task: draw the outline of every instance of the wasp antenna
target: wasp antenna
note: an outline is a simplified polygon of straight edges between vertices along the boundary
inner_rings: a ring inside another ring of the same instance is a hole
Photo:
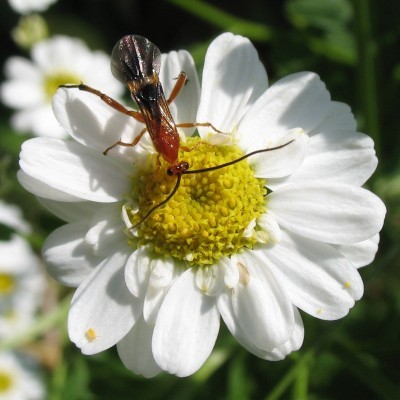
[[[282,145],[270,148],[258,150],[249,153],[235,160],[222,164],[212,167],[205,168],[203,169],[191,170],[183,171],[182,174],[191,174],[207,172],[220,169],[234,164],[240,162],[245,159],[256,154],[264,152],[267,152],[280,149],[287,146],[296,140],[294,139]]]
[[[178,174],[180,175],[177,175],[177,180],[174,188],[170,193],[164,200],[153,207],[151,208],[141,220],[130,228],[130,229],[134,229],[140,226],[155,210],[163,206],[164,205],[174,196],[178,189],[180,185],[182,174]]]

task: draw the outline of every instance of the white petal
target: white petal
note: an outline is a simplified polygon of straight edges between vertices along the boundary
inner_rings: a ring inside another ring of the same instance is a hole
[[[256,223],[256,219],[254,219],[250,221],[250,222],[244,230],[242,236],[248,238],[253,237],[253,236],[255,232]]]
[[[285,358],[289,354],[294,351],[298,350],[302,346],[304,339],[304,327],[302,319],[300,314],[297,308],[293,307],[295,319],[295,324],[294,329],[292,335],[289,340],[282,345],[274,349],[270,354],[266,354],[263,358],[265,358],[272,361],[277,360],[281,360]]]
[[[20,169],[17,173],[17,177],[20,184],[28,191],[37,196],[53,200],[55,202],[79,202],[81,199],[49,186],[45,183],[39,180],[34,178]]]
[[[381,230],[386,210],[384,205],[378,197],[365,189],[344,184],[333,184],[319,182],[317,183],[299,183],[289,184],[283,187],[267,196],[267,205],[274,213],[279,224],[292,232],[310,239],[336,244],[347,244],[360,242],[369,238]]]
[[[34,254],[27,241],[18,235],[16,234],[12,234],[9,240],[0,240],[0,272],[14,275],[21,274],[26,275],[33,272],[33,268],[37,268],[38,262]],[[2,291],[2,304],[7,303],[7,292],[5,297]],[[0,320],[4,317],[3,310],[2,311]],[[18,285],[15,289],[18,290]]]
[[[64,130],[80,143],[101,153],[121,139],[125,142],[132,142],[134,137],[144,128],[143,124],[128,116],[114,109],[105,103],[98,97],[90,93],[84,92],[77,89],[67,89],[64,88],[57,90],[52,102],[54,114]],[[108,157],[120,155],[121,146],[118,146],[108,153]]]
[[[280,148],[252,156],[248,157],[248,162],[254,171],[254,176],[258,178],[274,178],[287,176],[294,172],[303,162],[307,154],[309,138],[302,129],[293,129],[292,131],[285,135],[282,139],[271,144],[263,143],[262,142],[258,143],[256,148],[254,147],[247,149],[246,153],[265,148],[274,148],[283,145],[287,146]]]
[[[360,151],[369,149],[373,150],[374,146],[373,140],[368,136],[360,132],[347,130],[340,130],[333,126],[330,130],[327,130],[311,137],[310,148],[310,153],[311,155],[329,151],[336,152],[340,150],[355,150]]]
[[[128,247],[128,239],[125,232],[125,225],[122,220],[120,215],[121,213],[121,204],[111,204],[111,207],[103,208],[99,208],[93,216],[90,221],[91,228],[88,231],[85,238],[86,242],[91,246],[93,253],[97,256],[107,257],[108,255],[113,253],[114,248],[125,242]]]
[[[295,322],[294,328],[291,336],[285,343],[270,351],[261,349],[254,345],[243,332],[238,321],[237,320],[232,307],[231,297],[229,296],[228,292],[224,292],[218,299],[218,308],[225,323],[229,330],[235,338],[242,346],[255,355],[263,359],[271,361],[276,361],[284,359],[290,353],[299,349],[303,343],[304,335],[304,328],[301,317],[296,307],[293,307]]]
[[[12,80],[4,82],[1,86],[1,101],[9,107],[18,109],[22,109],[36,106],[37,105],[46,102],[43,91],[41,89],[38,83],[22,80]]]
[[[329,104],[329,108],[327,116],[310,132],[310,136],[316,135],[322,132],[331,131],[356,131],[357,123],[351,111],[351,108],[347,104],[339,102],[333,101]]]
[[[81,65],[90,61],[89,54],[87,47],[83,41],[79,39],[60,35],[54,35],[51,39],[39,42],[32,49],[31,55],[34,62],[39,65],[40,69],[49,74],[62,70],[75,71],[79,74]],[[92,68],[92,73],[95,73],[96,68]],[[70,60],[74,60],[73,64]]]
[[[37,67],[29,60],[22,57],[17,56],[13,56],[6,61],[4,65],[4,72],[5,76],[9,79],[22,79],[22,77],[27,81],[39,81],[41,78],[41,73]]]
[[[198,269],[196,273],[196,284],[199,290],[206,294],[210,296],[214,296],[218,294],[222,289],[224,285],[224,280],[225,274],[223,269],[222,269],[219,264],[207,267],[203,266],[204,267]]]
[[[155,362],[152,352],[151,346],[153,330],[153,326],[147,324],[141,317],[135,324],[131,330],[117,345],[118,354],[125,367],[137,374],[149,378],[153,377],[162,371]]]
[[[320,319],[333,320],[341,318],[346,315],[356,300],[360,299],[363,293],[363,283],[358,272],[347,259],[338,252],[333,246],[323,243],[310,240],[282,231],[282,239],[279,244],[264,250],[257,250],[258,255],[263,258],[265,263],[270,266],[286,289],[293,304],[309,314]]]
[[[47,198],[42,198],[38,197],[38,200],[46,209],[59,218],[64,221],[69,222],[79,221],[83,219],[88,219],[92,217],[94,213],[98,212],[99,209],[104,210],[104,213],[107,213],[108,208],[121,207],[119,203],[104,203],[104,204],[87,201],[79,202],[65,202],[50,200]]]
[[[122,198],[124,194],[128,192],[129,184],[128,174],[123,165],[112,159],[82,146],[78,143],[50,138],[36,138],[24,142],[20,156],[20,168],[28,175],[34,179],[41,181],[50,187],[70,195],[86,200],[101,202],[113,202]],[[46,197],[42,193],[40,197]]]
[[[57,229],[49,235],[44,244],[42,252],[50,274],[55,279],[64,285],[68,286],[77,287],[87,275],[91,273],[93,269],[99,262],[90,252],[90,248],[86,243],[84,239],[89,226],[88,220],[84,220],[77,222],[67,224]]]
[[[281,232],[279,226],[273,213],[270,210],[260,216],[257,220],[257,225],[260,229],[255,231],[255,237],[259,243],[270,243],[274,244],[279,242],[281,238]]]
[[[50,104],[45,103],[32,108],[22,110],[13,114],[11,118],[11,124],[16,131],[20,133],[25,133],[30,132],[37,136],[44,136],[49,137],[64,138],[66,134],[64,130],[61,129],[52,111]]]
[[[127,261],[125,268],[125,278],[126,284],[131,293],[136,297],[144,299],[148,285],[151,269],[150,271],[151,255],[146,247],[140,247],[132,253]]]
[[[270,87],[256,102],[250,109],[240,124],[239,129],[240,139],[242,148],[247,148],[257,144],[261,140],[279,139],[286,134],[288,130],[295,128],[301,128],[307,133],[323,120],[327,114],[330,102],[330,96],[324,85],[316,74],[304,72],[290,75],[280,80]]]
[[[188,80],[176,99],[169,105],[170,110],[176,124],[182,123],[195,122],[200,98],[200,84],[194,62],[192,56],[186,50],[180,50],[179,52],[173,51],[167,54],[162,54],[160,77],[166,97],[168,98],[176,82],[176,79],[181,71],[184,71],[187,75]],[[187,136],[191,136],[195,128],[187,129],[182,130]]]
[[[142,302],[134,297],[127,289],[124,278],[124,266],[129,254],[125,251],[119,251],[115,248],[115,253],[109,258],[104,260],[82,283],[74,294],[68,318],[68,330],[70,338],[85,354],[94,354],[106,350],[122,339],[129,331],[142,312]]]
[[[157,315],[163,299],[169,288],[177,276],[176,268],[172,259],[156,259],[151,261],[151,272],[143,309],[143,317],[146,322],[153,325],[155,324]]]
[[[0,224],[3,224],[11,228],[19,233],[27,234],[31,232],[31,228],[29,224],[24,220],[24,217],[20,208],[14,205],[8,204],[1,200],[0,201]]]
[[[156,289],[159,289],[168,287],[176,274],[176,269],[174,260],[171,258],[156,259],[152,260],[151,265],[151,274],[149,282],[149,286],[150,286]]]
[[[361,133],[345,131],[328,131],[311,137],[309,145],[309,151],[305,160],[299,169],[286,179],[279,181],[269,182],[269,187],[275,190],[282,184],[289,182],[310,182],[316,180],[320,180],[331,183],[345,183],[360,186],[365,183],[375,170],[378,163],[373,146],[374,144],[371,138]]]
[[[232,305],[235,316],[247,341],[251,342],[255,346],[264,350],[270,351],[286,342],[290,337],[294,327],[294,321],[293,308],[287,295],[273,275],[254,251],[249,251],[242,254],[237,255],[238,268],[244,268],[248,271],[249,279],[245,282],[240,282],[234,289],[231,296]]]
[[[159,288],[157,289],[150,286],[147,289],[147,290],[143,307],[143,317],[146,323],[154,326],[159,310],[166,293],[167,289],[163,288]]]
[[[248,39],[231,33],[225,33],[216,38],[210,45],[206,55],[202,79],[202,88],[200,104],[197,116],[197,122],[210,122],[220,131],[228,133],[237,125],[248,108],[266,89],[268,85],[267,75],[254,47]],[[201,137],[206,137],[210,128],[199,128]]]
[[[335,246],[341,254],[342,254],[357,268],[363,267],[369,264],[374,260],[376,253],[378,249],[379,239],[379,234],[375,234],[372,238],[358,243],[347,245],[337,245]]]
[[[181,377],[191,375],[201,367],[212,351],[218,334],[219,326],[219,314],[213,298],[205,295],[198,290],[195,284],[195,274],[190,268],[180,276],[168,292],[160,309],[155,326],[152,345],[154,357],[157,363],[163,370]]]
[[[224,274],[224,283],[227,289],[233,289],[238,284],[240,277],[239,271],[236,265],[236,263],[232,262],[231,258],[224,258],[219,260],[218,265],[220,267]]]

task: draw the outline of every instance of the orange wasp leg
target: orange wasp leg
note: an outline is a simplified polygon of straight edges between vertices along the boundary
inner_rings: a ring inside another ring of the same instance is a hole
[[[194,146],[190,148],[186,146],[182,145],[180,147],[183,151],[188,152],[190,152],[194,150],[199,146],[201,145],[205,145],[210,147],[214,147],[215,146],[205,141],[198,141]]]
[[[129,110],[120,103],[112,98],[96,89],[95,89],[82,83],[80,84],[75,84],[71,85],[67,84],[58,86],[61,88],[74,88],[91,93],[97,96],[104,102],[116,110],[124,114],[132,117],[140,122],[144,123],[144,117],[139,111]]]
[[[168,99],[167,98],[167,103],[170,104],[173,102],[189,79],[187,79],[187,75],[185,72],[181,71],[173,88]]]
[[[132,147],[136,145],[147,130],[147,128],[143,128],[141,131],[135,138],[132,143],[121,142],[123,141],[118,141],[109,147],[105,150],[103,152],[104,155],[107,155],[108,152],[115,147],[119,145],[119,146]]]
[[[205,127],[209,127],[218,133],[226,134],[226,132],[223,132],[219,130],[210,123],[206,122],[202,123],[197,122],[193,123],[180,123],[175,126],[183,128],[198,127],[198,126]]]

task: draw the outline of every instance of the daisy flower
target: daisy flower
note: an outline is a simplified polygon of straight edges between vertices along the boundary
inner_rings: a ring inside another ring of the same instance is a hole
[[[21,14],[25,14],[29,13],[33,11],[42,12],[47,10],[50,5],[54,4],[57,0],[8,0],[9,3],[12,9],[17,12]]]
[[[124,87],[109,74],[109,57],[101,51],[91,51],[81,40],[65,36],[55,36],[47,40],[39,42],[31,50],[31,60],[16,56],[9,58],[5,64],[5,72],[6,81],[0,86],[0,97],[2,102],[9,107],[17,110],[11,119],[11,124],[16,131],[23,132],[31,132],[36,136],[44,136],[61,137],[65,134],[54,117],[51,107],[51,100],[59,85],[67,83],[79,83],[83,81],[100,89],[107,90],[111,96],[120,96]]]
[[[44,385],[38,373],[38,368],[33,359],[25,357],[16,353],[8,352],[0,354],[0,398],[3,400],[45,400],[45,390]]]
[[[34,318],[35,313],[41,301],[45,285],[45,279],[39,261],[24,238],[20,234],[27,233],[30,229],[28,225],[23,219],[20,211],[17,207],[0,202],[0,227],[5,226],[16,231],[10,235],[9,240],[0,240],[0,338],[4,338],[14,334],[30,325]]]
[[[39,198],[47,208],[67,223],[48,236],[43,252],[50,274],[64,284],[77,288],[71,304],[68,321],[69,337],[86,354],[95,354],[116,344],[122,362],[135,373],[150,377],[164,371],[185,377],[198,370],[212,352],[222,319],[235,338],[253,354],[267,360],[280,360],[303,344],[304,330],[299,309],[319,319],[334,320],[345,316],[364,292],[358,268],[373,261],[386,209],[379,198],[360,186],[371,176],[377,165],[373,141],[367,136],[356,131],[356,123],[347,105],[331,101],[329,93],[317,75],[309,72],[293,74],[269,86],[267,76],[254,48],[247,38],[225,33],[212,42],[206,54],[201,89],[192,58],[185,50],[162,55],[160,79],[168,96],[180,71],[186,71],[189,81],[170,108],[175,122],[209,122],[224,134],[202,125],[194,137],[193,130],[182,131],[179,159],[188,162],[192,170],[223,164],[256,150],[284,146],[214,171],[184,175],[174,196],[137,225],[149,211],[171,193],[178,178],[166,174],[169,165],[155,149],[146,133],[135,147],[116,146],[104,156],[103,151],[119,140],[129,143],[143,128],[143,124],[116,111],[91,94],[74,89],[59,89],[53,100],[54,113],[61,125],[75,141],[38,137],[24,143],[20,157],[19,181]]]

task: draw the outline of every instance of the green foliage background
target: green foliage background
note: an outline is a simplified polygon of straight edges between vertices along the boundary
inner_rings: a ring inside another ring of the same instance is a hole
[[[229,31],[249,37],[256,47],[272,82],[289,73],[308,70],[317,72],[326,83],[333,99],[349,103],[358,120],[360,131],[368,133],[375,140],[380,166],[367,185],[385,201],[388,211],[379,251],[374,264],[361,270],[365,285],[365,295],[345,319],[331,322],[312,319],[303,313],[305,328],[305,342],[301,350],[280,362],[266,362],[250,354],[240,347],[223,327],[215,351],[203,368],[193,376],[183,379],[163,374],[156,378],[148,380],[135,376],[124,368],[114,349],[92,357],[83,356],[66,338],[65,322],[70,294],[66,289],[52,285],[59,304],[40,316],[36,324],[23,335],[0,345],[0,348],[30,346],[40,350],[46,343],[47,335],[55,330],[58,338],[53,362],[47,362],[44,373],[50,400],[163,399],[224,399],[233,400],[256,399],[400,399],[400,264],[400,131],[399,127],[400,65],[400,2],[391,0],[321,0],[249,1],[245,2],[186,0],[145,1],[133,0],[59,0],[43,14],[51,34],[66,34],[84,39],[91,48],[109,51],[117,40],[125,34],[134,33],[148,37],[164,52],[176,49],[187,49],[192,53],[200,72],[207,46],[220,32]],[[19,149],[26,136],[16,135],[9,126],[10,109],[0,106],[0,196],[8,202],[18,204],[34,228],[34,233],[29,239],[38,253],[45,237],[61,223],[43,210],[34,198],[20,187],[16,179]],[[19,16],[11,10],[7,2],[3,0],[0,5],[1,65],[11,55],[20,54],[29,57],[12,40],[10,32],[18,23]]]

